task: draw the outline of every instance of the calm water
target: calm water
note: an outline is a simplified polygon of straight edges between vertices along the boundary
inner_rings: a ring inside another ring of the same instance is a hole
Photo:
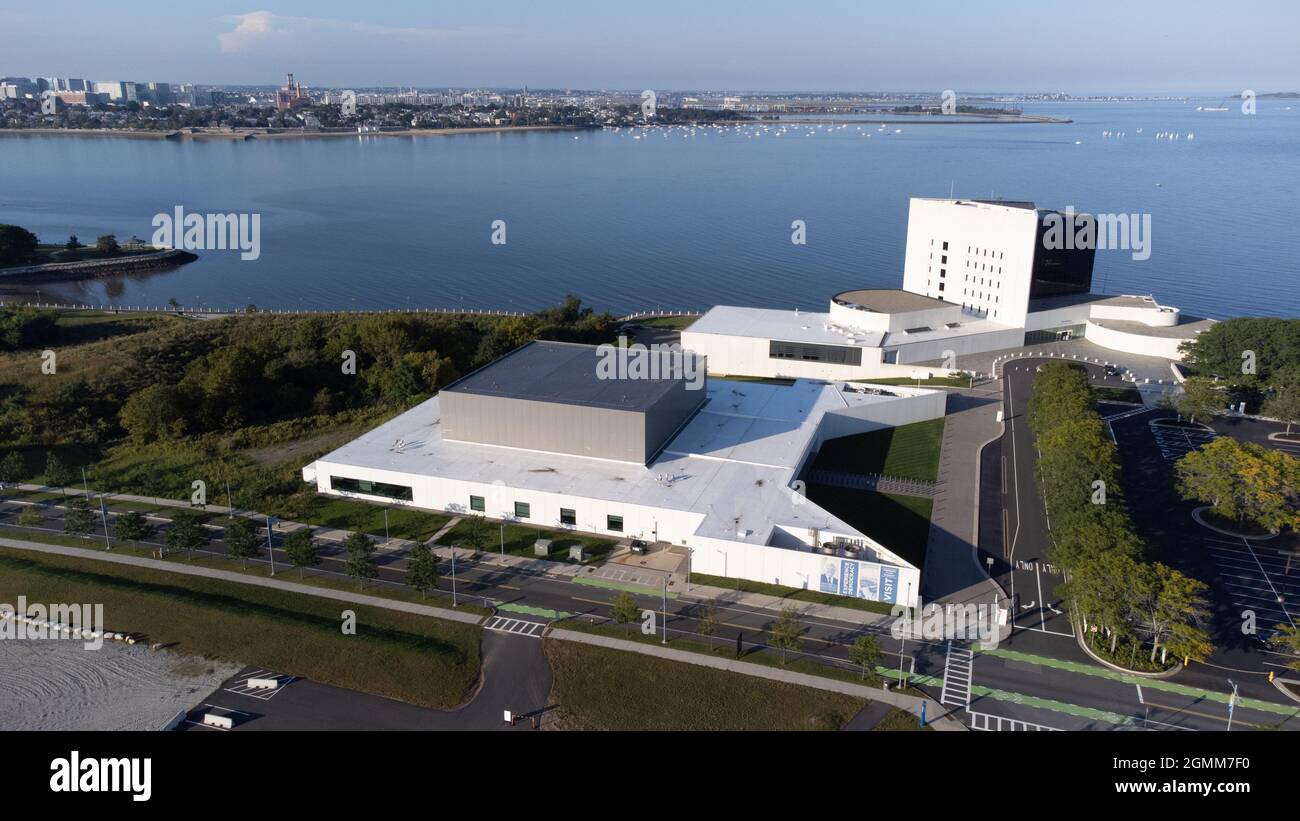
[[[262,259],[243,263],[234,252],[201,252],[201,260],[176,271],[139,277],[41,286],[42,296],[69,300],[161,305],[173,297],[187,305],[329,308],[444,307],[534,309],[575,293],[600,309],[705,308],[718,303],[820,309],[838,289],[900,286],[909,196],[1005,197],[1099,212],[1150,212],[1153,220],[1152,258],[1137,262],[1121,251],[1099,252],[1094,281],[1102,291],[1150,293],[1189,312],[1215,317],[1243,314],[1300,315],[1300,256],[1296,250],[1297,181],[1300,176],[1300,103],[1260,102],[1257,114],[1196,112],[1194,103],[1067,104],[1030,110],[1074,119],[1070,125],[903,125],[901,135],[856,123],[832,130],[793,126],[783,137],[755,126],[719,132],[611,132],[498,134],[427,138],[374,138],[205,143],[56,137],[0,137],[0,222],[23,224],[49,242],[108,233],[150,238],[152,216],[181,205],[188,211],[261,213]],[[791,245],[790,222],[807,221],[808,245]],[[491,222],[507,222],[507,245],[490,244]],[[1181,132],[1181,141],[1155,140],[1159,131]],[[1127,132],[1124,138],[1102,138],[1105,130]]]

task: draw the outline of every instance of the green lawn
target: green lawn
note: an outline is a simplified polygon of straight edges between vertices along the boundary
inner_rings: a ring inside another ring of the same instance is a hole
[[[360,592],[377,597],[441,607],[450,607],[450,563],[444,559],[439,566],[439,578],[436,586],[444,595],[431,591],[423,595],[404,585],[380,579],[367,580],[363,588],[355,579],[313,568],[295,569],[279,561],[276,566],[277,577],[301,584],[348,592]],[[220,553],[205,551],[167,553],[160,558],[155,555],[157,544],[128,542],[112,539],[111,544],[114,552],[165,561],[187,566],[206,567],[263,578],[270,575],[270,565],[262,561],[255,561],[245,565]],[[31,530],[15,526],[11,517],[7,520],[0,518],[0,537],[95,550],[104,548],[102,529],[83,537],[62,533]],[[479,605],[480,598],[469,593],[462,582],[460,601],[456,609],[481,615],[490,615],[491,611]],[[200,514],[200,521],[222,525],[224,514]]]
[[[385,506],[378,503],[335,497],[323,494],[314,494],[304,515],[298,516],[293,520],[308,523],[314,526],[346,530],[358,530],[382,537],[385,533]],[[387,507],[388,536],[416,541],[426,541],[450,521],[451,517],[444,514],[400,506]]]
[[[684,330],[694,323],[700,317],[690,316],[670,316],[668,317],[658,317],[632,320],[637,323],[649,327],[661,328],[677,330]]]
[[[603,560],[612,550],[615,544],[613,540],[593,535],[566,531],[555,531],[514,523],[507,523],[504,528],[504,550],[507,555],[534,557],[534,543],[540,539],[552,539],[550,560],[568,562],[568,551],[571,546],[579,544],[584,546],[588,555],[587,563]],[[487,541],[481,550],[486,553],[499,553],[501,549],[502,530],[499,522],[486,522]],[[471,525],[463,518],[454,528],[442,537],[440,544],[465,546],[465,536]]]
[[[164,644],[179,652],[249,664],[430,707],[447,708],[462,703],[474,687],[479,675],[479,627],[349,604],[357,616],[357,635],[344,635],[340,630],[342,602],[233,583],[80,559],[0,548],[0,601],[14,602],[19,594],[34,602],[102,602],[108,630],[145,633],[150,641]]]
[[[831,730],[840,728],[867,703],[863,700],[830,692],[643,655],[548,638],[545,649],[554,675],[552,702],[559,705],[562,727],[573,730]]]
[[[853,489],[814,484],[808,484],[806,491],[810,500],[918,567],[923,567],[928,539],[933,500],[928,498],[879,493]]]
[[[933,731],[933,724],[928,724],[923,728],[919,726],[918,716],[900,708],[894,707],[871,729],[875,731]]]
[[[891,611],[891,605],[857,598],[830,594],[814,590],[791,587],[769,583],[697,573],[691,573],[691,585],[704,585],[772,596],[806,602],[843,607],[888,615]]]
[[[813,468],[859,473],[879,473],[896,477],[934,481],[937,477],[945,420],[939,418],[916,423],[827,440],[822,446],[814,463]]]

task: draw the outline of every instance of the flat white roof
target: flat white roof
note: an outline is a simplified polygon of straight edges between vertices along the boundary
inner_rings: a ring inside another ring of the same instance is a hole
[[[797,380],[793,386],[713,379],[707,383],[708,401],[651,465],[645,466],[556,454],[442,440],[438,396],[430,399],[323,457],[318,462],[487,484],[499,483],[508,487],[701,514],[697,535],[760,545],[769,542],[773,527],[811,528],[866,540],[872,560],[905,566],[911,565],[789,488],[826,412],[906,399],[902,397],[843,392],[834,384]]]
[[[683,332],[759,338],[772,340],[870,348],[890,347],[905,344],[1015,329],[1020,327],[962,314],[955,329],[943,325],[924,331],[908,333],[869,332],[832,324],[829,313],[821,313],[717,305]]]
[[[760,338],[772,340],[846,346],[879,347],[885,333],[865,331],[832,325],[829,313],[806,312],[731,306],[716,306],[694,322],[684,333],[705,333],[721,335]]]

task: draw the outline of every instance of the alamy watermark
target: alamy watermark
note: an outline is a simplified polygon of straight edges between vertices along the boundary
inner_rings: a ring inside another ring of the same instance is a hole
[[[599,380],[647,380],[678,379],[685,380],[687,390],[698,390],[704,387],[706,366],[705,357],[683,350],[679,344],[649,344],[614,345],[606,343],[597,347],[597,358],[596,375]]]
[[[177,205],[172,213],[156,213],[151,224],[155,230],[152,239],[153,246],[191,251],[240,250],[240,259],[248,262],[260,258],[260,213],[186,213],[183,206]]]
[[[1142,261],[1150,258],[1152,237],[1150,213],[1088,214],[1077,213],[1071,205],[1062,212],[1050,212],[1043,217],[1043,245],[1046,250],[1129,250],[1133,260]]]
[[[919,597],[917,607],[909,608],[901,604],[894,605],[891,609],[892,622],[890,628],[891,636],[897,640],[909,639],[976,641],[987,648],[995,648],[1000,642],[1001,608],[995,605],[981,604],[946,604],[942,606],[931,604],[926,608]]]
[[[103,604],[36,603],[28,604],[26,596],[18,596],[17,606],[0,601],[0,640],[82,640],[85,649],[96,650],[101,648],[105,637]]]

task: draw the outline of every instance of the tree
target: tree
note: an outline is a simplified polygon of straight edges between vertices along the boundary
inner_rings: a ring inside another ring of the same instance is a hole
[[[106,234],[98,237],[96,241],[96,249],[100,254],[110,255],[119,253],[120,249],[116,236],[112,234]]]
[[[252,520],[244,517],[231,517],[226,524],[224,531],[224,540],[228,555],[232,558],[237,558],[241,560],[241,567],[246,568],[247,559],[257,556],[259,549],[259,540],[256,523]]]
[[[472,515],[463,520],[461,529],[460,542],[476,553],[482,551],[486,546],[489,536],[489,529],[486,521],[482,515]]]
[[[209,543],[210,539],[205,527],[201,523],[197,514],[192,511],[182,510],[173,515],[165,537],[165,543],[168,550],[185,550],[192,560],[192,551]]]
[[[712,607],[708,605],[700,605],[696,615],[697,627],[697,631],[708,639],[709,643],[710,653],[713,649],[713,636],[716,634],[718,625],[718,618],[716,610]]]
[[[1187,454],[1175,464],[1176,486],[1183,498],[1208,503],[1219,517],[1243,524],[1248,522],[1266,530],[1275,531],[1287,526],[1300,527],[1300,501],[1297,497],[1297,484],[1300,480],[1300,460],[1278,451],[1223,436]]]
[[[19,484],[27,474],[23,459],[19,455],[17,451],[9,451],[0,462],[0,487]]]
[[[1190,377],[1183,384],[1183,393],[1171,400],[1172,407],[1182,416],[1194,424],[1198,418],[1211,419],[1222,411],[1227,404],[1223,391],[1209,379],[1202,377]]]
[[[28,261],[37,249],[38,241],[36,235],[19,226],[4,224],[0,224],[0,265],[15,265]]]
[[[1153,663],[1162,647],[1174,652],[1175,656],[1203,660],[1213,651],[1214,647],[1207,632],[1199,626],[1208,620],[1208,610],[1203,595],[1207,585],[1160,563],[1143,566],[1142,571],[1131,582],[1136,590],[1137,608],[1150,632],[1152,645],[1150,659]]]
[[[876,676],[874,670],[882,654],[878,640],[873,635],[862,635],[857,638],[849,649],[849,659],[855,664],[861,667],[864,681],[870,671],[873,680]]]
[[[114,537],[120,541],[142,542],[148,539],[153,535],[154,527],[148,521],[147,517],[139,511],[132,510],[119,515],[114,520]]]
[[[344,546],[347,556],[345,563],[345,570],[347,575],[358,580],[363,590],[365,579],[375,578],[379,573],[373,555],[375,548],[373,541],[369,536],[359,531],[353,531],[345,539]]]
[[[90,508],[89,500],[84,496],[77,496],[67,500],[64,506],[64,531],[71,535],[85,536],[92,532],[95,525],[94,516]]]
[[[417,542],[411,549],[408,558],[406,577],[407,583],[414,589],[420,592],[423,599],[428,589],[436,589],[438,580],[438,562],[437,558],[428,544],[423,542]]]
[[[288,534],[284,539],[283,548],[290,563],[300,571],[300,580],[304,575],[304,567],[320,565],[319,546],[310,527],[303,527]]]
[[[35,504],[26,506],[18,513],[17,520],[18,526],[29,528],[35,528],[40,527],[43,523],[43,515],[40,506]]]
[[[47,485],[56,486],[66,495],[66,486],[75,481],[75,475],[71,467],[65,464],[52,450],[47,456],[44,479]]]
[[[69,236],[67,243],[65,245],[65,249],[70,250],[74,250],[83,247],[78,238],[75,234]]]
[[[635,597],[629,592],[623,591],[617,596],[612,604],[610,614],[611,619],[617,624],[626,626],[638,620],[640,616],[640,609],[637,604]]]
[[[182,408],[180,394],[173,386],[162,384],[152,384],[128,396],[119,413],[119,421],[123,429],[137,441],[144,442],[173,438],[183,433],[186,418]]]
[[[1268,643],[1280,651],[1296,657],[1288,663],[1288,667],[1293,670],[1300,671],[1300,629],[1293,624],[1287,623],[1277,625],[1273,636],[1269,638]]]
[[[1287,371],[1273,387],[1273,393],[1264,401],[1261,410],[1264,415],[1278,419],[1286,424],[1286,434],[1290,434],[1294,424],[1300,423],[1300,366]]]
[[[793,609],[787,607],[782,609],[778,618],[771,629],[772,644],[782,651],[782,665],[786,664],[786,654],[791,651],[798,651],[801,632],[801,626]]]

